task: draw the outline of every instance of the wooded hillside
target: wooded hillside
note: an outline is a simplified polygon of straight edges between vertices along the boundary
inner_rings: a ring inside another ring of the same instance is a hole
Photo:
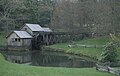
[[[61,31],[78,32],[93,32],[98,35],[105,35],[111,33],[115,33],[113,34],[120,32],[119,30],[120,28],[120,1],[118,0],[0,0],[0,32],[5,32],[3,33],[7,34],[11,31],[20,27],[23,26],[24,23],[37,23],[43,26],[51,27],[53,30],[57,31]]]

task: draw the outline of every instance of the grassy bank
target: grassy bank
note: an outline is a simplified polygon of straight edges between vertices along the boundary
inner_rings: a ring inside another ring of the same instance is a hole
[[[98,59],[104,48],[100,47],[102,48],[98,47],[100,48],[92,48],[78,47],[67,47],[72,43],[60,43],[62,44],[58,44],[47,46],[49,48],[54,48],[52,49],[57,48],[55,49],[59,48],[57,49],[63,49],[64,52],[76,54],[81,54],[94,58]],[[100,38],[86,39],[79,41],[74,42],[74,44],[83,45],[106,45],[109,41],[110,43],[110,38],[106,37],[100,37]],[[118,52],[120,56],[120,52],[118,50]]]
[[[110,37],[96,37],[98,38],[86,39],[76,42],[79,44],[88,45],[104,45],[109,42],[111,41]]]
[[[70,53],[75,54],[88,56],[92,58],[98,58],[102,52],[103,48],[89,48],[79,47],[75,48],[77,47],[71,48],[67,46],[70,44],[66,43],[62,43],[64,44],[57,44],[49,46],[45,46],[45,49],[50,49],[48,50],[53,49],[51,50],[57,49],[55,50],[59,49],[64,52],[66,53]]]
[[[95,68],[63,68],[47,67],[38,67],[23,65],[16,64],[5,61],[3,56],[0,54],[0,76],[116,76],[114,75],[103,72],[96,71]]]

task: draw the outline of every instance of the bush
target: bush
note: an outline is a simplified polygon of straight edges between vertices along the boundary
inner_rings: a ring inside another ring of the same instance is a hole
[[[115,47],[115,45],[112,41],[111,43],[107,44],[104,49],[104,52],[102,52],[101,56],[99,60],[99,61],[103,63],[108,62],[115,62],[117,59],[117,51]]]

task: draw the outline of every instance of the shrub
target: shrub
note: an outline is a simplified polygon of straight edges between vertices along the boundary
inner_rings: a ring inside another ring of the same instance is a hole
[[[99,61],[103,63],[108,62],[115,62],[117,59],[117,51],[115,47],[115,44],[112,42],[110,43],[105,46],[104,51],[103,51],[99,60]]]

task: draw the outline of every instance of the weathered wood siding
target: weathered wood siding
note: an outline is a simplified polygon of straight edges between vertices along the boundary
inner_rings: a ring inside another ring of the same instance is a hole
[[[25,26],[24,27],[20,29],[23,31],[24,31],[28,32],[30,35],[34,36],[38,34],[40,32],[36,31],[32,31],[29,27]]]
[[[14,33],[13,33],[8,37],[7,42],[8,46],[31,46],[31,39],[21,39]],[[19,41],[18,39],[17,41],[14,39],[16,39],[16,38],[21,40]]]
[[[7,42],[7,44],[13,46],[21,46],[22,44],[22,40],[19,41],[21,42],[15,41],[15,38],[20,38],[14,33],[13,33],[8,37]]]
[[[31,46],[31,39],[22,39],[23,45],[24,46]]]
[[[25,26],[24,27],[20,29],[23,31],[25,31],[32,35],[35,34],[33,32],[29,27]]]

